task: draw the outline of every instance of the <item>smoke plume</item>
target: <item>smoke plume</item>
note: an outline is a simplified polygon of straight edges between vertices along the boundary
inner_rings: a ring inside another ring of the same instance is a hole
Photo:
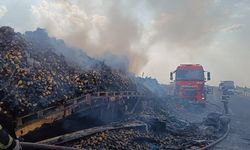
[[[198,51],[204,51],[206,47],[210,45],[219,30],[222,23],[222,18],[227,20],[228,16],[222,12],[215,4],[214,6],[214,1],[208,0],[201,1],[199,0],[182,1],[182,4],[178,0],[173,4],[172,2],[171,6],[175,9],[165,10],[160,8],[163,6],[168,6],[170,3],[170,1],[165,1],[161,0],[157,5],[151,5],[153,10],[159,10],[158,14],[156,14],[155,19],[153,26],[155,32],[152,38],[152,42],[156,42],[163,41],[178,50],[179,49],[186,48],[185,54],[189,53],[192,57]]]
[[[64,39],[70,45],[74,47],[84,49],[90,55],[95,57],[99,57],[108,52],[117,55],[124,55],[128,57],[129,61],[129,70],[133,72],[139,72],[140,66],[144,65],[147,59],[145,55],[141,52],[143,48],[138,44],[141,38],[142,34],[140,25],[138,21],[134,18],[123,13],[121,9],[121,1],[112,1],[112,3],[107,3],[103,1],[104,5],[107,5],[105,10],[101,14],[87,14],[84,10],[86,6],[81,7],[84,2],[78,1],[79,6],[69,1],[56,1],[50,2],[46,0],[42,1],[41,5],[31,7],[38,17],[38,24],[43,27],[46,28],[51,36],[55,36]]]
[[[240,66],[248,62],[246,58],[243,62],[242,59],[249,55],[248,45],[249,33],[248,25],[250,25],[249,17],[250,13],[249,8],[249,1],[244,0],[240,0],[236,3],[232,0],[190,0],[186,1],[180,0],[142,0],[138,1],[130,0],[56,0],[43,0],[39,1],[27,0],[24,3],[17,0],[2,0],[0,3],[0,24],[14,27],[18,31],[34,30],[38,27],[44,28],[48,31],[49,35],[58,39],[64,39],[67,45],[83,50],[87,55],[104,60],[112,66],[128,67],[128,70],[138,75],[145,71],[146,75],[155,77],[162,82],[169,82],[168,78],[169,72],[174,70],[176,66],[182,63],[199,63],[205,66],[205,69],[214,73],[213,83],[217,85],[219,81],[225,78],[234,80],[243,85],[248,81],[245,85],[250,85],[247,75],[243,74],[240,76],[234,72],[241,72],[240,67],[236,67],[236,70],[232,71],[231,65]],[[234,61],[227,61],[235,57]],[[115,65],[116,62],[123,65]],[[108,62],[106,58],[111,59]]]
[[[90,56],[99,57],[108,52],[117,55],[127,56],[129,60],[129,70],[135,73],[139,73],[144,66],[148,63],[148,57],[147,50],[153,45],[162,42],[166,45],[171,45],[169,49],[173,49],[183,51],[185,55],[190,55],[189,60],[199,51],[210,44],[214,35],[218,30],[220,26],[220,20],[223,15],[214,4],[214,2],[209,0],[202,1],[194,0],[182,2],[178,1],[174,2],[161,0],[156,3],[148,0],[133,3],[132,1],[127,2],[122,0],[118,1],[114,0],[110,1],[99,1],[95,4],[97,8],[102,8],[99,10],[91,10],[93,4],[88,1],[70,1],[66,0],[62,1],[53,1],[43,0],[41,4],[33,6],[32,9],[37,17],[37,24],[47,29],[50,35],[65,39],[66,43],[74,47],[84,49]],[[148,24],[150,29],[146,28],[143,18],[140,18],[141,14],[137,9],[143,6],[150,14],[152,22]],[[135,15],[124,9],[130,9],[138,15]],[[212,10],[217,14],[216,18],[210,10]],[[148,35],[148,30],[153,33]],[[146,43],[143,42],[146,35]],[[169,9],[174,6],[176,9]]]

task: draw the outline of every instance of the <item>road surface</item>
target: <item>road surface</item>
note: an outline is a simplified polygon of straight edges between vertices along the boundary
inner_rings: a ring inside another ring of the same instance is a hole
[[[236,95],[231,97],[229,100],[229,111],[231,118],[231,124],[230,122],[231,127],[230,131],[226,139],[225,139],[214,147],[213,146],[212,150],[250,150],[250,97]],[[221,95],[217,88],[214,88],[214,89],[213,93],[208,95],[206,108],[203,110],[198,110],[194,111],[189,109],[178,110],[177,116],[182,119],[187,120],[193,122],[200,122],[208,113],[213,112],[222,112],[224,111],[223,106],[221,100]],[[212,104],[215,104],[220,107],[219,108],[213,107],[216,106]]]
[[[189,121],[190,122],[202,122],[205,117],[210,113],[215,112],[221,113],[223,110],[222,102],[221,102],[219,93],[216,88],[215,91],[212,93],[207,95],[207,102],[205,107],[199,106],[200,105],[191,104],[187,106],[188,105],[182,104],[184,107],[185,108],[173,106],[174,109],[172,110],[177,117],[177,118]]]
[[[238,96],[232,96],[229,101],[229,110],[231,117],[231,129],[227,138],[213,148],[213,150],[250,150],[250,97]]]

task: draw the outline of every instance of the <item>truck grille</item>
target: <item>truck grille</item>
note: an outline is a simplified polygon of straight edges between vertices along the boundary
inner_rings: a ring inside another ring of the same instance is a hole
[[[197,90],[195,88],[191,87],[186,87],[184,88],[183,89],[183,96],[188,97],[195,97],[196,95]]]

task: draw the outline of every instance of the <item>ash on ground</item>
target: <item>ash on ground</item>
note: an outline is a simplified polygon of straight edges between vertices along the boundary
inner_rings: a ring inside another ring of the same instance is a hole
[[[210,113],[204,118],[202,122],[198,123],[191,123],[187,121],[177,119],[176,117],[170,115],[170,113],[167,109],[169,105],[160,99],[155,99],[147,102],[144,110],[138,114],[129,117],[123,122],[128,122],[138,120],[147,123],[147,129],[128,128],[124,128],[99,132],[65,144],[64,145],[70,146],[78,148],[93,149],[196,149],[204,147],[210,144],[225,134],[228,124],[230,120],[226,117],[219,113]]]

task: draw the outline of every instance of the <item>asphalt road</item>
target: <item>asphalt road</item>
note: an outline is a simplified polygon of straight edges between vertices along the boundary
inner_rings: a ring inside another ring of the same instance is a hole
[[[216,150],[250,150],[250,97],[240,96],[236,95],[231,97],[229,100],[229,112],[231,117],[231,121],[230,126],[231,126],[230,131],[227,137],[221,142],[211,149]],[[205,109],[196,109],[192,110],[188,109],[182,109],[178,110],[176,114],[179,118],[193,122],[199,122],[209,113],[214,112],[218,112],[223,113],[224,109],[221,100],[221,95],[215,87],[213,93],[208,95],[207,100],[207,104]],[[218,106],[220,107],[215,107]]]
[[[225,140],[218,144],[212,149],[215,150],[250,150],[250,97],[238,96],[232,96],[229,100],[229,110],[231,117],[231,124],[230,122],[231,128],[229,134]],[[219,95],[215,94],[215,99],[218,98]]]
[[[190,122],[202,122],[205,117],[210,113],[215,112],[221,113],[223,110],[222,103],[220,99],[220,96],[219,91],[218,93],[217,90],[212,93],[213,94],[208,94],[207,97],[207,102],[205,107],[202,107],[198,105],[192,104],[191,104],[187,106],[183,104],[181,104],[185,107],[179,107],[173,106],[174,108],[172,111],[174,112],[177,117],[177,118],[189,121]]]

